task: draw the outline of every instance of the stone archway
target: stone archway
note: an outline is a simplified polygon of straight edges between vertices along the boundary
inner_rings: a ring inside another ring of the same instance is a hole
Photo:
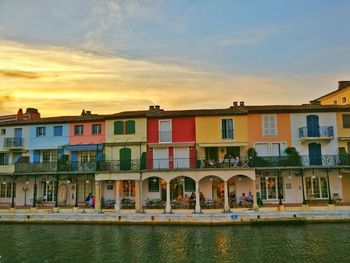
[[[181,209],[179,208],[188,209],[194,209],[195,207],[196,191],[196,183],[194,179],[190,177],[184,176],[177,176],[170,181],[170,191],[171,205],[172,209]]]

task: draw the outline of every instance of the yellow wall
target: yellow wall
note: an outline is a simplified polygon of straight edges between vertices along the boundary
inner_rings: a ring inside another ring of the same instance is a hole
[[[137,119],[123,119],[107,120],[106,123],[106,138],[105,142],[107,143],[134,142],[146,142],[147,138],[146,139],[147,122],[146,118],[139,118]],[[117,121],[126,121],[129,120],[134,120],[135,122],[135,134],[121,135],[114,135],[114,122]]]
[[[343,128],[342,114],[350,114],[350,112],[346,113],[337,113],[337,132],[338,132],[337,136],[340,137],[349,137],[350,139],[350,128]],[[338,141],[339,147],[344,147],[347,151],[347,143],[350,141],[342,141],[340,140]]]
[[[196,117],[196,143],[216,143],[229,142],[231,141],[236,143],[241,142],[248,143],[248,126],[247,115],[243,116],[225,116],[203,117]],[[222,139],[221,128],[221,119],[227,119],[232,117],[233,121],[234,135],[234,140]]]
[[[120,159],[120,155],[119,153],[120,149],[124,148],[124,146],[116,145],[112,146],[113,145],[106,145],[105,148],[105,157],[106,161],[115,161]],[[130,148],[131,150],[131,159],[134,160],[139,160],[140,158],[140,145],[125,145],[125,147]],[[144,152],[146,152],[146,144],[142,144],[144,145],[141,145],[141,153]]]
[[[320,100],[322,105],[330,105],[334,104],[334,100],[337,100],[337,104],[340,105],[344,105],[342,102],[342,97],[346,97],[347,101],[346,105],[347,104],[350,104],[350,87],[346,87],[348,88],[345,88],[327,96],[321,99]]]

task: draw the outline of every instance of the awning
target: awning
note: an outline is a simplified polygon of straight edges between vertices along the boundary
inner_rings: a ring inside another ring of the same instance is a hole
[[[226,142],[222,142],[220,143],[198,143],[199,147],[246,147],[248,146],[248,142],[230,142],[224,143]]]
[[[103,148],[103,144],[80,144],[76,145],[70,145],[64,146],[65,151],[92,151],[101,150]]]
[[[339,137],[338,139],[341,141],[350,141],[350,137]]]

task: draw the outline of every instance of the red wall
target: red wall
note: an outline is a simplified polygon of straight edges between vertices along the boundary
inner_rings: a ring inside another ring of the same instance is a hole
[[[172,142],[194,142],[195,140],[195,118],[193,117],[185,117],[183,118],[172,118]],[[158,143],[159,129],[158,130],[159,119],[147,119],[147,142],[150,143]]]

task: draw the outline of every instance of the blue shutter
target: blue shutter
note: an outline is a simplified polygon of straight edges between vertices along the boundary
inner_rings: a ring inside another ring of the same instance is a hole
[[[62,136],[62,126],[54,126],[54,136]]]
[[[72,151],[71,154],[71,159],[73,170],[76,171],[78,170],[78,152],[76,151]]]
[[[8,165],[9,163],[9,153],[5,153],[5,165]]]
[[[33,157],[33,163],[40,163],[40,150],[34,150]]]

